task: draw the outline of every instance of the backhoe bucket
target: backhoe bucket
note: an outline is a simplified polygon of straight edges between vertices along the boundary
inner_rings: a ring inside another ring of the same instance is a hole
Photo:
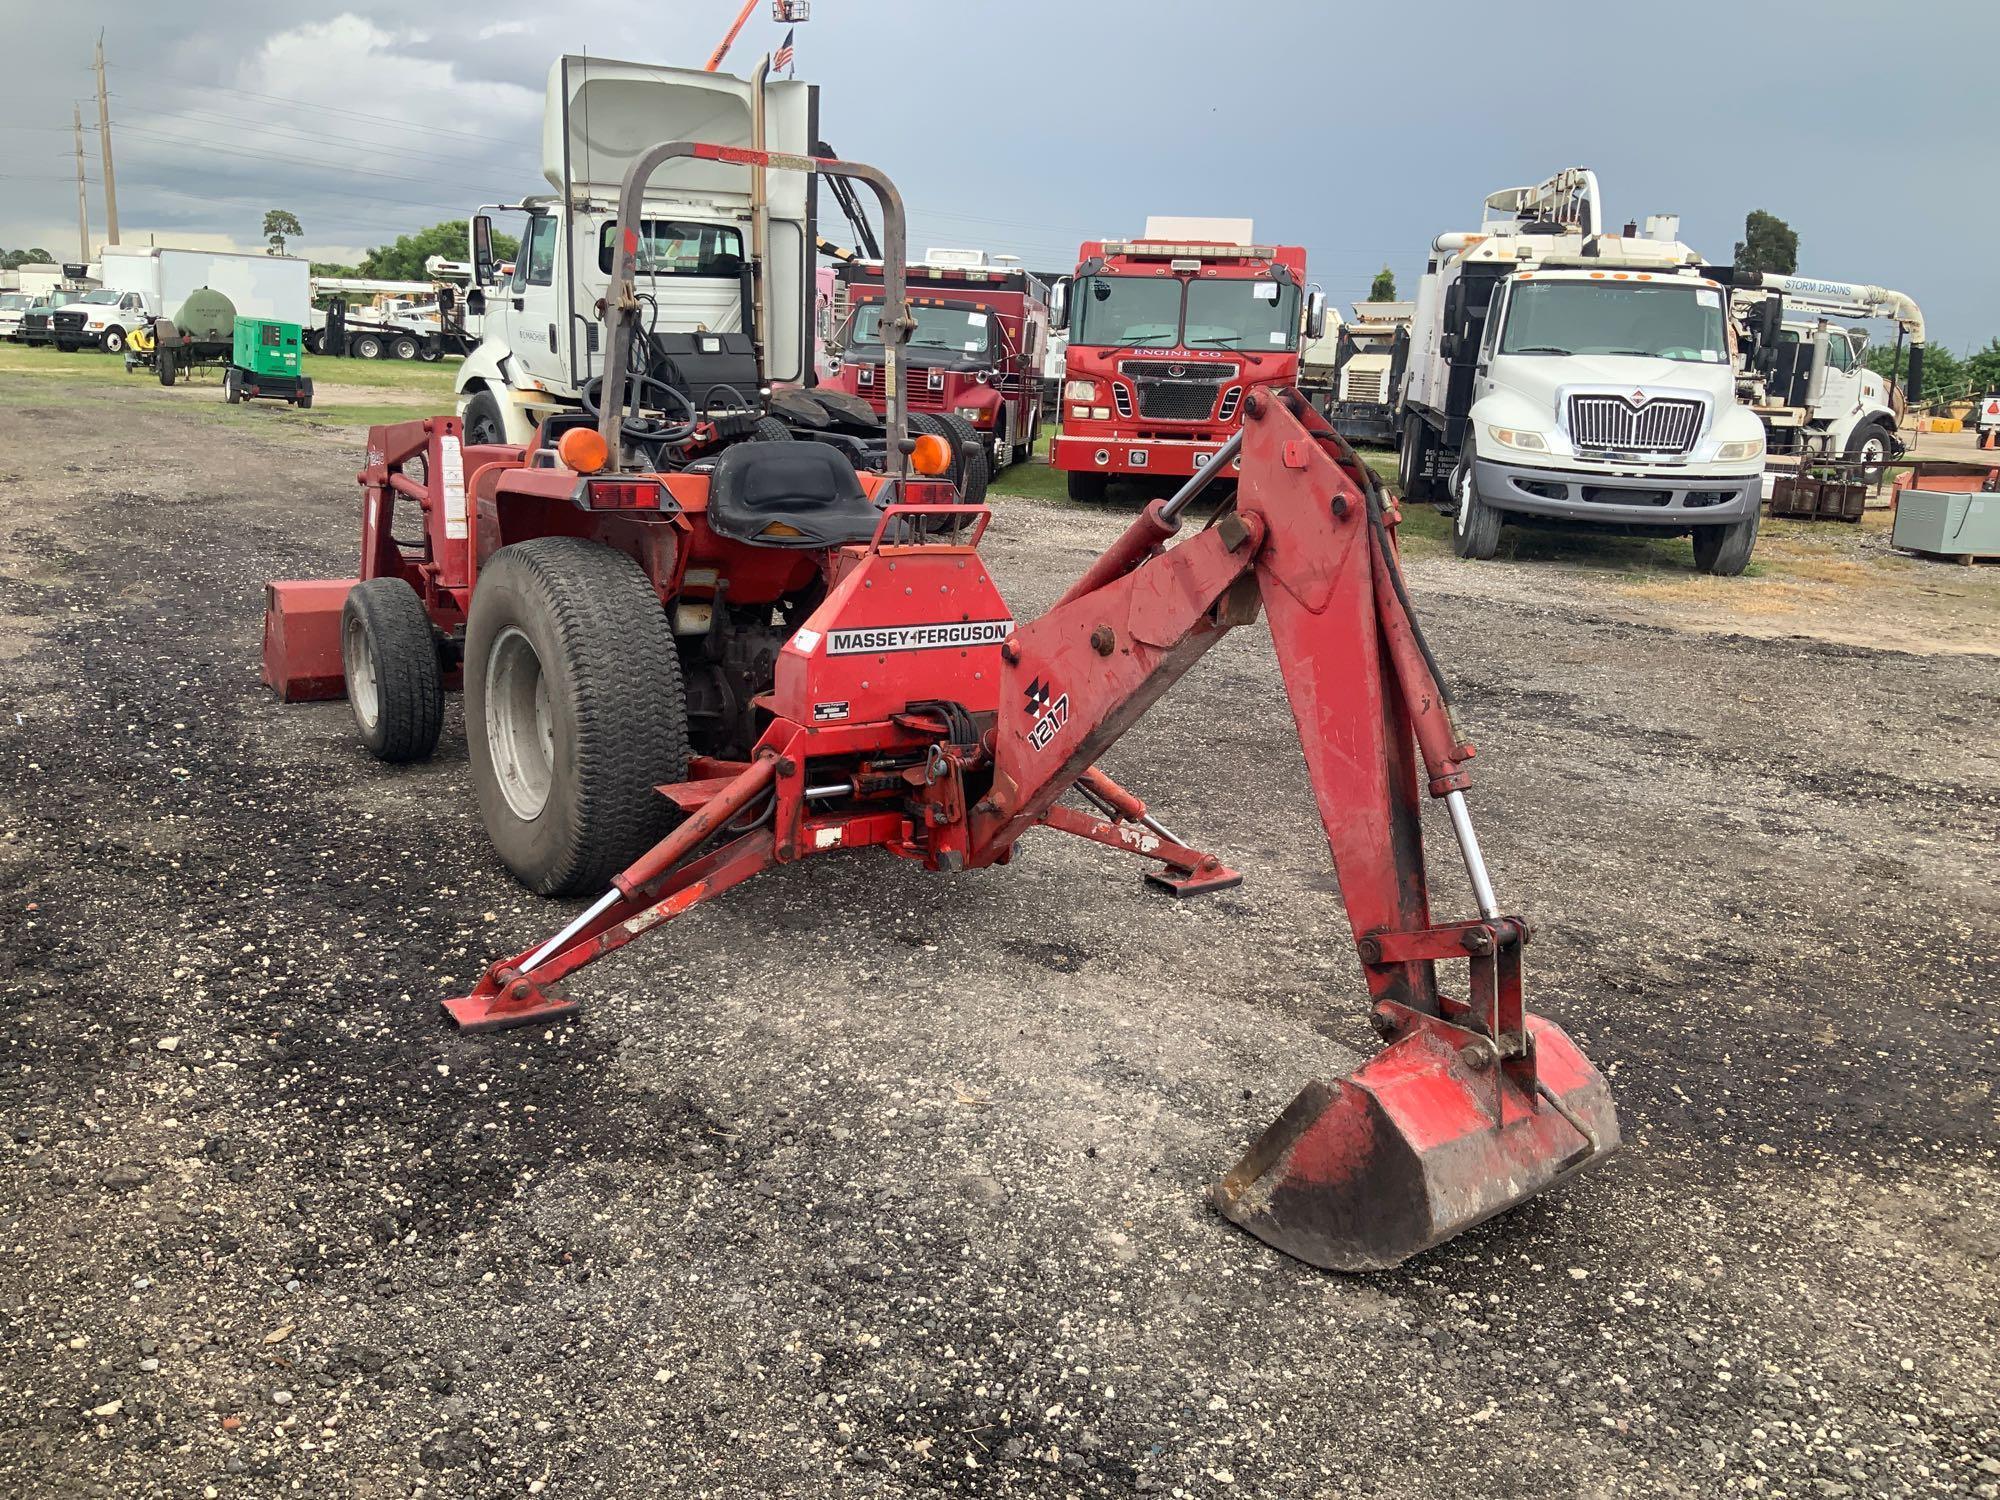
[[[1532,1014],[1525,1019],[1534,1041],[1533,1065],[1496,1066],[1479,1035],[1441,1022],[1419,1024],[1343,1080],[1309,1084],[1212,1192],[1220,1212],[1273,1247],[1318,1267],[1346,1272],[1388,1269],[1610,1156],[1621,1140],[1606,1082],[1558,1026]]]

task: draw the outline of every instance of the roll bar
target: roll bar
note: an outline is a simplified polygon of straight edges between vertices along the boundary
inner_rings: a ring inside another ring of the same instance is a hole
[[[790,170],[861,181],[873,189],[883,212],[884,295],[883,342],[888,405],[886,423],[889,448],[899,481],[908,481],[908,457],[914,445],[908,434],[907,407],[899,353],[916,326],[905,294],[906,222],[901,194],[881,170],[855,162],[676,140],[654,146],[635,160],[627,171],[620,187],[613,270],[603,309],[606,346],[599,429],[611,454],[620,452],[624,389],[627,378],[628,323],[637,324],[640,312],[633,275],[645,189],[652,175],[667,161],[685,158],[731,163],[753,168]]]

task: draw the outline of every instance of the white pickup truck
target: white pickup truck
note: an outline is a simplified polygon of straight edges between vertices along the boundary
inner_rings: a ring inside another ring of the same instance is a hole
[[[1733,576],[1747,564],[1760,521],[1765,445],[1763,425],[1736,398],[1726,287],[1705,272],[1698,254],[1677,240],[1677,219],[1649,219],[1647,234],[1602,232],[1595,174],[1575,167],[1536,185],[1489,194],[1480,230],[1439,235],[1419,288],[1400,406],[1401,487],[1416,498],[1446,498],[1460,557],[1491,558],[1506,524],[1558,522],[1691,536],[1696,564],[1704,572]]]

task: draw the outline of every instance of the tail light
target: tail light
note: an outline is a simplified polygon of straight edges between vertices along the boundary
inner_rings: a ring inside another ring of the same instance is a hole
[[[592,510],[660,510],[665,496],[664,486],[655,478],[589,478],[577,487],[573,497],[581,508]]]

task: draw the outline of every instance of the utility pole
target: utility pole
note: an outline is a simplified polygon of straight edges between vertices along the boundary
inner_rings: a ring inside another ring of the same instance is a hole
[[[80,105],[73,105],[73,111],[80,242],[80,261],[87,264],[90,259],[90,239],[88,221],[83,134]]]
[[[108,103],[108,96],[102,30],[96,44],[95,65],[99,127],[106,205],[108,243],[119,243],[119,227]]]

